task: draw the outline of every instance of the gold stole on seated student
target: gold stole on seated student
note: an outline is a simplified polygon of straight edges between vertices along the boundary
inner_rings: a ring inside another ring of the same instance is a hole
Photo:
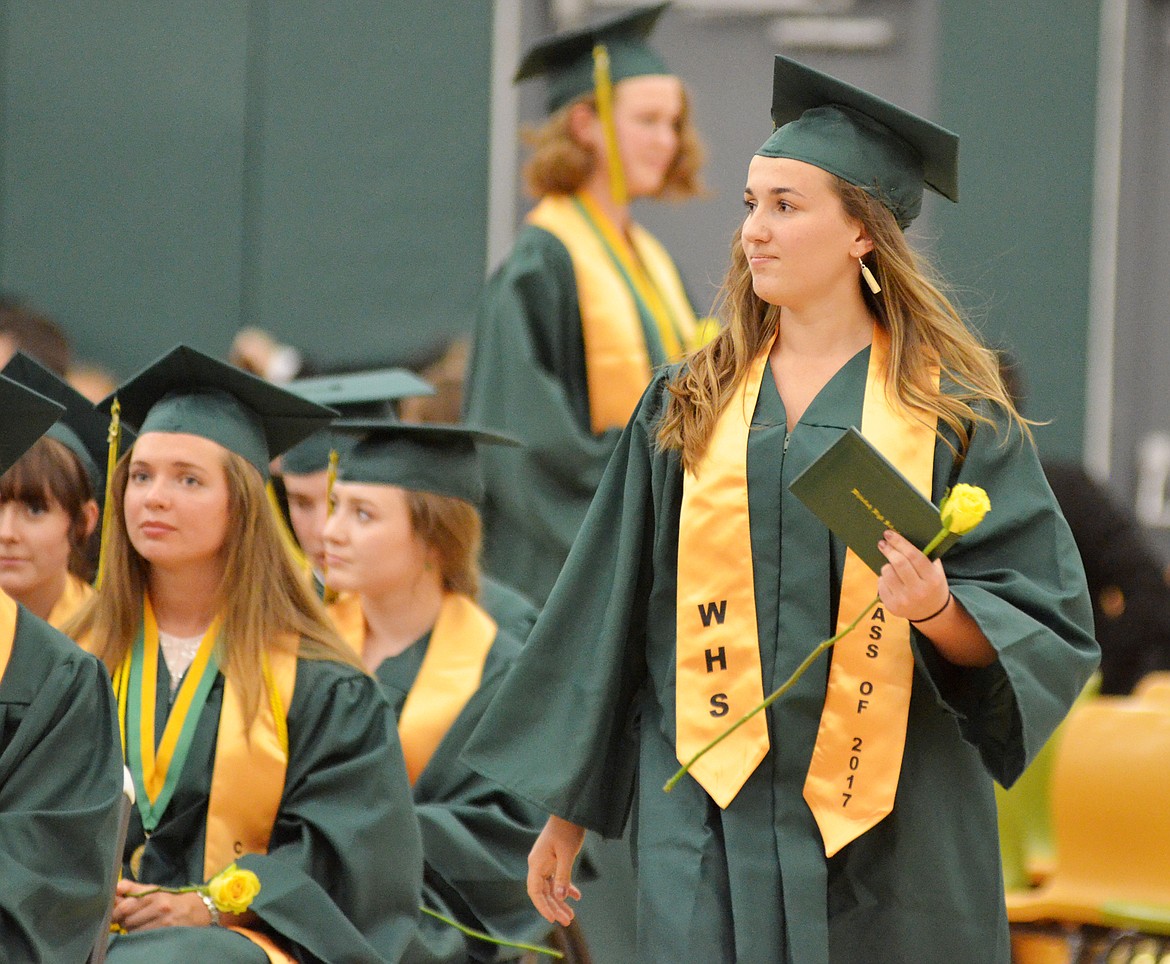
[[[285,784],[288,762],[287,711],[295,688],[296,649],[273,648],[265,656],[264,677],[267,706],[262,706],[250,725],[245,725],[240,694],[230,678],[225,678],[206,822],[203,875],[205,881],[247,853],[266,853]],[[161,740],[155,744],[157,676],[160,647],[158,629],[149,598],[144,598],[142,631],[112,679],[120,710],[124,757],[134,779],[137,801],[148,837],[160,821],[180,778],[202,709],[219,670],[214,651],[219,631],[219,619],[210,626],[177,692]],[[265,935],[244,928],[232,927],[262,948],[273,964],[294,961]]]
[[[657,240],[636,224],[630,224],[628,241],[584,192],[572,196],[552,195],[543,198],[528,216],[527,222],[552,233],[568,250],[574,269],[581,318],[592,432],[624,427],[649,382],[654,368],[678,360],[685,352],[701,344],[700,327],[673,262]]]
[[[18,604],[0,590],[0,681],[2,681],[12,654],[14,642],[18,611]]]
[[[497,623],[469,597],[455,593],[445,593],[423,660],[403,707],[398,725],[409,781],[414,785],[452,725],[479,687],[487,658],[497,633]],[[360,605],[360,596],[345,593],[329,609],[339,633],[360,654],[364,646],[365,624]]]
[[[71,573],[67,573],[65,584],[62,594],[54,604],[46,620],[53,627],[59,629],[80,610],[82,606],[94,593],[92,586]]]
[[[677,756],[682,763],[761,702],[764,698],[754,597],[746,469],[748,434],[770,348],[754,364],[719,419],[705,455],[693,474],[685,473],[679,535],[676,694]],[[881,820],[892,808],[903,754],[913,669],[909,622],[886,613],[881,605],[834,648],[824,709],[804,791],[830,856]],[[931,490],[936,418],[894,407],[886,392],[889,351],[889,335],[875,324],[863,408],[861,432],[928,498]],[[759,713],[700,760],[691,771],[721,808],[728,806],[770,748],[765,714]],[[851,550],[847,553],[838,608],[838,629],[842,629],[877,596],[877,576]],[[783,641],[810,650],[821,640]]]

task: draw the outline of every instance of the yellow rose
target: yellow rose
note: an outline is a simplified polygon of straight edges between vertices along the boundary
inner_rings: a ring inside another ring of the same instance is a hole
[[[209,881],[206,889],[217,909],[223,912],[240,914],[247,910],[262,887],[256,874],[249,870],[238,868],[234,863]]]
[[[942,500],[940,507],[940,516],[942,524],[951,532],[961,535],[969,532],[979,525],[991,507],[988,495],[981,487],[961,483],[955,485]]]

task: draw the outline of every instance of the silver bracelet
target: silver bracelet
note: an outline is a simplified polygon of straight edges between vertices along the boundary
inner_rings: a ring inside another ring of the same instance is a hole
[[[206,907],[210,917],[210,926],[220,926],[220,912],[216,906],[213,899],[207,894],[200,892],[196,892]]]

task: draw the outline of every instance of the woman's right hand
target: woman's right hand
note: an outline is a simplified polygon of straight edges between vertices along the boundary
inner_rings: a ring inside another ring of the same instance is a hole
[[[527,886],[529,896],[538,912],[551,923],[567,926],[574,920],[575,912],[567,903],[567,899],[579,900],[582,894],[573,884],[571,878],[573,865],[584,841],[585,829],[555,816],[551,816],[538,837],[529,855]]]

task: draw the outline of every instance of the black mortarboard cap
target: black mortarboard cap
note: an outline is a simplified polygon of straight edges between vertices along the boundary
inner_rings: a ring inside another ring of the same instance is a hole
[[[756,154],[769,157],[785,157],[810,163],[866,190],[890,209],[903,229],[919,214],[924,185],[953,201],[958,201],[958,136],[950,131],[856,87],[783,56],[775,56],[772,115],[776,129]]]
[[[116,398],[121,406],[121,419],[132,426],[140,436],[148,432],[188,433],[207,438],[240,455],[267,477],[270,460],[330,423],[338,413],[188,346],[181,344],[139,372],[98,405],[107,412]]]
[[[615,84],[630,77],[671,73],[658,53],[649,46],[647,40],[661,14],[669,6],[668,2],[645,6],[608,18],[593,25],[561,33],[542,39],[525,54],[513,78],[516,82],[542,75],[547,76],[549,84],[547,110],[551,113],[594,88],[593,48],[602,44],[608,52],[610,80]]]
[[[342,456],[338,470],[338,481],[392,485],[411,490],[424,491],[458,498],[478,506],[483,503],[484,485],[479,456],[479,448],[486,445],[520,445],[514,438],[465,425],[405,423],[386,420],[347,420],[336,422],[334,429],[357,437],[357,443]]]

